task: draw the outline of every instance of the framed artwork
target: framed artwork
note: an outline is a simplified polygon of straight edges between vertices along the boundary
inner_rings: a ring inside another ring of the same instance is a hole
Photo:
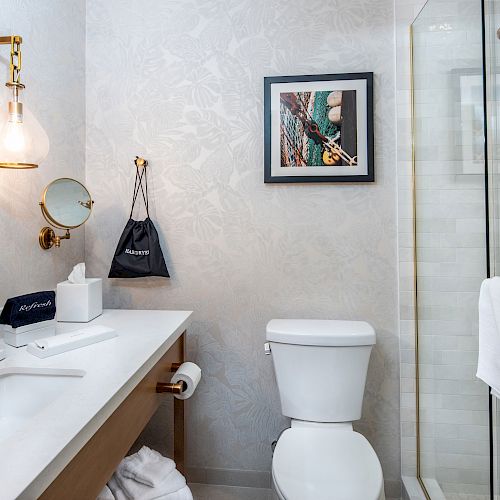
[[[373,123],[373,73],[336,74],[264,77],[265,148],[265,172],[264,179],[265,183],[314,182],[374,182]]]

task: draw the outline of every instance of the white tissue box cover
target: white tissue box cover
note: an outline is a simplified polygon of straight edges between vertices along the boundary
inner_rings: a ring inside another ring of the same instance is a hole
[[[58,322],[88,322],[102,314],[102,279],[98,278],[86,278],[85,283],[77,284],[66,281],[58,283],[56,294],[56,317]]]

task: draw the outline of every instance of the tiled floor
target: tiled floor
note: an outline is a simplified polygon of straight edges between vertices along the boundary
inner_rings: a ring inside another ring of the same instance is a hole
[[[189,485],[193,494],[194,500],[275,500],[272,491],[268,489],[242,487],[226,486],[203,484],[191,483]]]

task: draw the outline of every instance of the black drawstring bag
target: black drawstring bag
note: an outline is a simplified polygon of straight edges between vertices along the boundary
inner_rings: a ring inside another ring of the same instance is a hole
[[[154,276],[169,277],[168,272],[160,245],[157,231],[149,216],[147,179],[146,166],[141,167],[143,171],[139,172],[139,167],[136,162],[136,174],[132,206],[129,219],[120,238],[114,255],[108,278],[134,278]],[[146,209],[147,216],[144,221],[134,221],[132,217],[134,207],[140,188]],[[142,185],[144,179],[145,191]]]

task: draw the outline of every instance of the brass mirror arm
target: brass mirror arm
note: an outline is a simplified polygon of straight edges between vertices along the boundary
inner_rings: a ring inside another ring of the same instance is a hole
[[[68,228],[64,236],[60,236],[56,235],[54,238],[54,246],[57,248],[61,247],[60,246],[61,240],[66,239],[70,239],[70,233]]]
[[[61,244],[61,240],[70,239],[70,234],[69,229],[66,229],[66,233],[62,236],[56,235],[53,229],[49,227],[45,227],[40,230],[39,235],[39,243],[42,249],[47,250],[53,247],[59,248]]]

